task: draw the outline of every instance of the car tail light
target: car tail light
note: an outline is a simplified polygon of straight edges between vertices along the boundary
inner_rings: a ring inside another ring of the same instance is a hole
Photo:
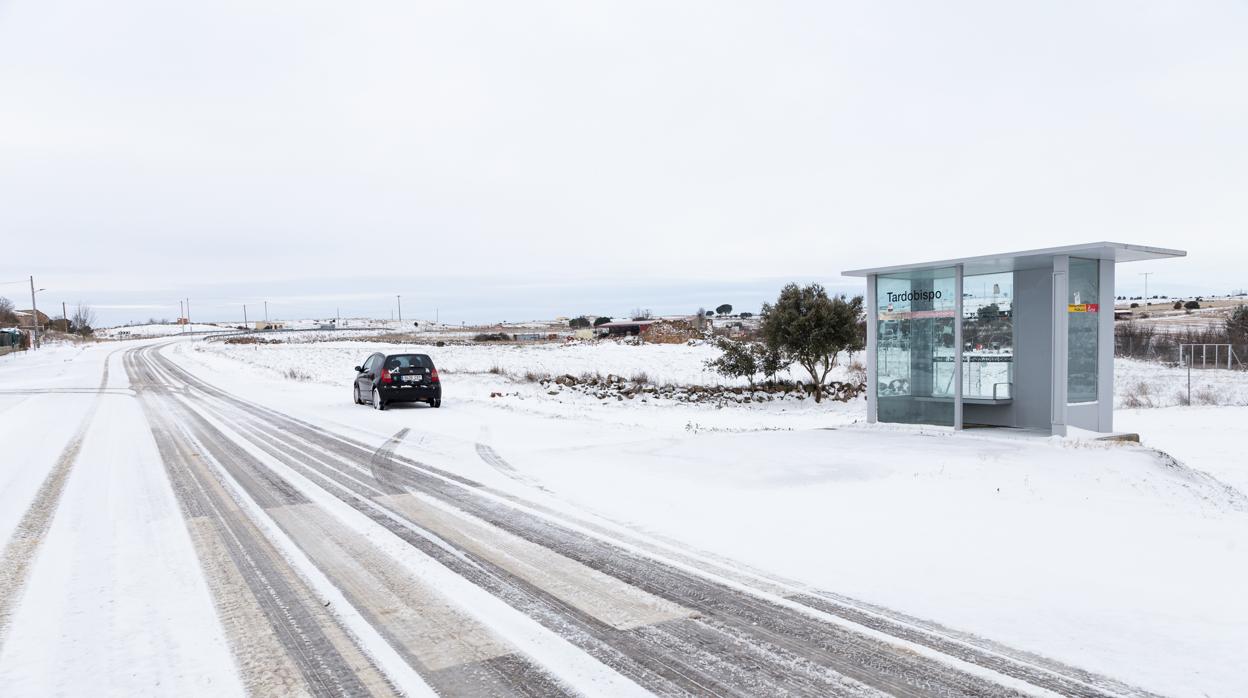
[[[431,369],[430,378],[430,383],[436,383],[440,382],[439,376],[438,372],[436,368]]]
[[[392,383],[392,378],[390,372],[384,369],[381,373],[381,382],[384,384],[388,384]]]

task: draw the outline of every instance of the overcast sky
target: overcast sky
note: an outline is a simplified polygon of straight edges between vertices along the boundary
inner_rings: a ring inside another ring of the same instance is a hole
[[[1119,293],[1139,293],[1144,270],[1156,291],[1227,292],[1248,282],[1248,2],[642,2],[321,2],[0,0],[0,283],[35,275],[46,304],[89,300],[107,322],[177,315],[177,298],[191,297],[197,319],[236,319],[243,304],[269,299],[284,317],[388,313],[395,294],[403,294],[405,314],[480,321],[650,308],[668,313],[723,302],[755,308],[790,278],[851,290],[862,282],[838,276],[843,269],[1099,240],[1184,248],[1190,258],[1119,267]],[[0,292],[28,307],[29,289],[9,283]]]

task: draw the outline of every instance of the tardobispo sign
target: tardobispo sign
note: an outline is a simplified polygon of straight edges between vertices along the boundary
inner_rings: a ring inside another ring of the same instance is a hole
[[[930,301],[942,298],[942,292],[938,290],[934,291],[930,290],[918,290],[899,293],[886,292],[890,303],[913,301]]]

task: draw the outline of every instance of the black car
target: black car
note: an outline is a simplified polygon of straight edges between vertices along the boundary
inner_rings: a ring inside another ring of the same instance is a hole
[[[357,372],[353,390],[355,404],[370,404],[378,410],[384,410],[388,404],[399,402],[424,402],[435,408],[440,407],[442,394],[438,372],[431,358],[423,354],[391,354],[374,353],[360,366],[354,367]]]

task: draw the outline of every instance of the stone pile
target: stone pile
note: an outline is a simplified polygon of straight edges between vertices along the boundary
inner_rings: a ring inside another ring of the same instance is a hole
[[[600,400],[672,400],[691,403],[733,402],[738,403],[765,402],[790,399],[803,400],[812,397],[809,386],[792,382],[759,384],[752,387],[742,386],[657,385],[646,381],[634,381],[615,374],[578,377],[568,374],[552,378],[543,378],[539,382],[549,395],[556,396],[568,391],[589,395]],[[865,384],[836,382],[825,385],[825,399],[847,401],[857,398],[865,388]]]

